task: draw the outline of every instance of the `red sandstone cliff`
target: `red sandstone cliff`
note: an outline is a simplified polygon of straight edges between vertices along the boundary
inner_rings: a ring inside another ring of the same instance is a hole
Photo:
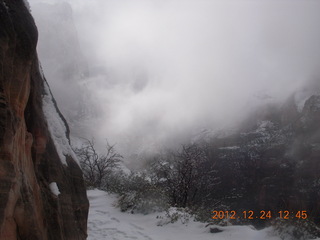
[[[71,239],[86,239],[86,229],[88,209],[88,202],[81,170],[75,160],[68,142],[68,128],[57,107],[43,76],[40,71],[36,53],[37,31],[33,20],[22,0],[0,0],[0,240],[7,240],[20,239],[24,240]],[[66,130],[62,135],[61,130]]]

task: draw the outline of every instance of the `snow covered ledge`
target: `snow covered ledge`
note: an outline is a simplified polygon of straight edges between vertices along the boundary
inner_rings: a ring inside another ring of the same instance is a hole
[[[44,114],[48,124],[48,128],[50,133],[50,135],[53,141],[62,164],[68,166],[66,159],[67,155],[71,156],[77,163],[80,167],[79,161],[76,156],[70,145],[68,137],[68,130],[66,126],[65,122],[61,117],[57,110],[56,104],[48,84],[45,80],[44,84],[44,88],[45,92],[42,99],[42,105]]]
[[[52,193],[53,193],[57,198],[60,193],[60,191],[58,186],[56,182],[53,182],[49,184],[49,187]]]

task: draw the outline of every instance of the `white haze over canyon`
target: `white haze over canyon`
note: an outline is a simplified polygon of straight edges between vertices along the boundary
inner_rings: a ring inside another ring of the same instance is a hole
[[[85,80],[94,100],[91,104],[99,110],[99,117],[91,119],[92,123],[88,125],[93,136],[98,139],[108,138],[111,143],[117,143],[120,149],[128,151],[124,154],[132,154],[136,151],[143,151],[144,146],[152,149],[152,146],[179,144],[182,139],[186,139],[205,128],[215,130],[230,126],[241,121],[247,114],[265,103],[282,101],[310,80],[320,80],[320,1],[305,0],[301,1],[263,0],[259,1],[159,0],[66,0],[72,7],[74,20],[82,53],[89,65],[102,66],[107,73],[107,77],[98,75],[90,76]],[[69,100],[55,93],[55,85],[62,84],[56,79],[48,79],[60,106]],[[56,4],[61,0],[31,0],[31,11],[34,4],[41,2]],[[40,41],[47,41],[40,36],[43,30],[39,27]],[[45,53],[39,52],[40,60]],[[50,31],[50,26],[45,30]],[[63,35],[58,37],[63,40]]]

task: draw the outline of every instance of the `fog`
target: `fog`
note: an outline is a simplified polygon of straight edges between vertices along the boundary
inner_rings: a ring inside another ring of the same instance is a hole
[[[72,84],[58,79],[57,61],[50,62],[59,51],[49,52],[47,43],[54,40],[58,46],[63,45],[63,41],[69,41],[68,34],[74,31],[78,38],[81,54],[88,67],[88,74],[79,78],[78,84],[86,86],[86,96],[89,107],[95,113],[86,119],[86,124],[82,125],[87,131],[73,129],[91,138],[101,139],[108,138],[110,142],[117,143],[123,154],[128,155],[181,143],[184,139],[190,139],[203,129],[215,130],[230,127],[239,122],[255,109],[267,103],[282,101],[310,80],[319,79],[320,71],[320,1],[263,1],[150,0],[67,0],[71,7],[76,30],[67,28],[59,16],[47,16],[51,21],[39,22],[42,7],[35,7],[40,2],[54,4],[61,3],[61,0],[51,1],[28,0],[39,29],[39,55],[49,82],[60,106],[64,110],[78,100],[77,92],[72,92]],[[64,31],[60,31],[49,25],[53,21],[59,22]],[[51,39],[44,38],[46,32],[55,31]],[[70,49],[66,47],[62,54],[66,54]]]

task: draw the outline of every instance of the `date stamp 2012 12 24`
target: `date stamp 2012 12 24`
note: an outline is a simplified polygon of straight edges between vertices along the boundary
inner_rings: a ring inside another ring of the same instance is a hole
[[[212,211],[212,215],[213,213],[212,219],[249,219],[253,220],[254,219],[258,219],[267,220],[272,218],[289,219],[307,219],[308,217],[307,211],[290,211],[286,210],[274,212],[269,210],[269,211],[262,210],[260,211],[253,211],[251,210],[239,212],[231,210],[232,211],[219,211],[216,210]]]

